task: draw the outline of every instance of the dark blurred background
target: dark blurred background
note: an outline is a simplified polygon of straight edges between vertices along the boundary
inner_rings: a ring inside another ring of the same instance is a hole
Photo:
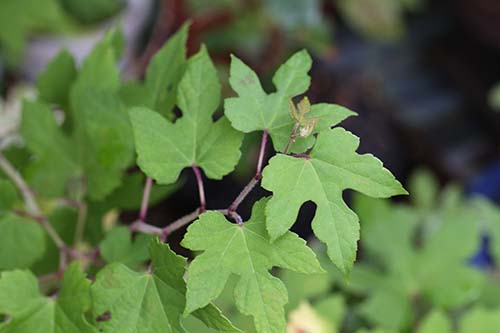
[[[151,57],[184,21],[192,20],[188,52],[194,53],[202,42],[206,44],[220,71],[225,97],[233,94],[227,84],[229,53],[235,53],[256,70],[271,90],[270,77],[281,62],[298,49],[307,48],[315,60],[312,72],[312,85],[308,95],[312,102],[326,102],[342,104],[359,113],[359,117],[347,120],[343,125],[361,138],[361,152],[373,152],[403,183],[416,168],[424,166],[433,171],[442,182],[455,181],[463,185],[469,193],[483,193],[495,200],[500,201],[500,113],[495,111],[500,105],[497,84],[500,80],[500,3],[495,0],[309,0],[113,0],[106,1],[51,0],[5,0],[0,6],[0,85],[3,99],[8,99],[19,85],[32,82],[48,61],[62,47],[67,47],[80,62],[106,30],[117,24],[121,25],[127,40],[127,50],[122,65],[124,77],[141,77]],[[208,208],[225,208],[254,174],[259,138],[259,134],[246,137],[242,160],[235,175],[226,178],[221,182],[207,181]],[[163,225],[197,207],[196,186],[191,170],[186,170],[179,192],[151,210],[152,223]],[[303,219],[308,219],[314,208],[313,204],[303,207]],[[308,233],[307,222],[300,222],[295,226],[303,235]],[[264,194],[263,190],[257,190],[247,199],[246,204]],[[242,205],[242,215],[247,217],[250,205]],[[51,11],[37,12],[37,8],[50,5]],[[12,15],[13,11],[23,11],[31,7],[28,14]],[[124,215],[125,220],[134,220],[136,212]]]

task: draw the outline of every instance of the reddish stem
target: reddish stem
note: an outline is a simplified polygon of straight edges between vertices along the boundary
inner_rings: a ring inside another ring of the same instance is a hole
[[[256,175],[261,175],[262,168],[265,151],[267,143],[268,135],[268,131],[266,130],[264,130],[262,137],[259,155],[258,160]]]
[[[147,216],[149,201],[152,186],[153,182],[152,178],[148,177],[147,176],[144,188],[142,201],[141,203],[141,207],[138,219],[141,221],[145,221],[145,220]]]
[[[200,207],[200,211],[201,213],[205,211],[206,207],[206,201],[205,196],[204,185],[200,169],[195,165],[193,165],[192,168],[194,172],[196,179],[199,193]]]

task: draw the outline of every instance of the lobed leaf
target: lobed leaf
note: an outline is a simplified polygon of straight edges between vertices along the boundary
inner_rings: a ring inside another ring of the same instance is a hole
[[[139,273],[131,270],[120,262],[108,265],[97,274],[96,281],[91,290],[93,302],[93,314],[95,319],[95,324],[101,332],[148,333],[185,332],[181,324],[182,315],[185,305],[185,284],[183,277],[186,263],[185,259],[177,255],[166,245],[157,240],[152,242],[149,249],[152,260],[152,272]],[[193,315],[201,319],[209,327],[225,331],[233,331],[237,330],[212,304],[208,304]],[[99,320],[105,316],[107,320]]]
[[[161,184],[171,184],[177,180],[182,169],[195,165],[201,167],[209,178],[220,179],[233,170],[240,157],[240,149],[243,135],[232,128],[226,118],[222,118],[214,123],[211,119],[219,104],[220,96],[220,86],[215,68],[204,47],[199,53],[190,59],[184,76],[179,86],[178,95],[178,104],[184,115],[173,124],[152,110],[137,107],[130,110],[130,116],[132,121],[138,157],[138,164],[145,173]]]
[[[220,295],[231,274],[237,274],[239,279],[234,289],[234,297],[237,307],[241,313],[253,316],[257,332],[281,332],[285,331],[284,306],[288,300],[285,286],[280,280],[269,273],[270,269],[275,266],[303,273],[317,273],[322,272],[320,265],[311,249],[296,234],[288,232],[271,244],[266,231],[264,209],[268,199],[262,199],[254,205],[251,219],[242,225],[232,224],[220,213],[211,211],[203,214],[199,219],[190,226],[184,239],[182,245],[194,251],[203,251],[203,253],[195,258],[189,267],[188,271],[186,313],[190,313],[205,306]]]
[[[310,200],[316,203],[317,209],[311,225],[315,235],[328,246],[328,255],[339,269],[345,274],[349,273],[355,259],[359,230],[358,216],[344,203],[342,194],[345,189],[352,189],[373,197],[386,197],[407,193],[401,185],[388,170],[384,168],[380,160],[369,154],[360,155],[355,152],[360,143],[358,138],[340,127],[318,134],[317,142],[311,153],[309,158],[298,158],[279,154],[271,159],[269,165],[264,169],[262,186],[274,193],[266,208],[266,226],[273,241],[285,233],[292,226],[303,203]]]

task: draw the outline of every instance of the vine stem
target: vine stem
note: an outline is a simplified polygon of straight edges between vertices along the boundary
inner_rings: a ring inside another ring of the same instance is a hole
[[[262,171],[263,160],[267,143],[268,137],[268,131],[266,130],[264,130],[261,141],[261,143],[258,160],[256,174],[260,176]]]
[[[199,191],[200,211],[201,213],[205,211],[206,207],[206,203],[204,187],[203,179],[201,173],[200,169],[195,165],[191,165],[196,178],[198,190]]]
[[[65,248],[65,244],[58,234],[42,213],[35,199],[32,191],[22,177],[4,156],[1,152],[0,154],[0,167],[11,180],[21,193],[25,203],[27,213],[26,216],[30,217],[38,222],[42,225],[59,249]]]
[[[152,178],[151,177],[147,177],[145,182],[142,199],[141,206],[138,219],[141,221],[145,221],[145,220],[147,216],[149,203],[150,195],[153,182]]]
[[[300,125],[297,121],[294,126],[291,133],[288,141],[283,151],[283,154],[288,154],[291,145],[296,138],[296,133]]]
[[[194,211],[176,220],[168,225],[162,229],[161,228],[162,236],[162,241],[166,241],[167,237],[174,231],[179,229],[191,222],[197,219],[202,212],[203,214],[202,207],[200,207]]]
[[[241,218],[237,218],[240,216],[234,214],[239,206],[248,195],[254,188],[258,184],[262,177],[262,166],[268,139],[268,132],[269,131],[265,130],[262,135],[261,143],[258,160],[256,172],[255,176],[249,182],[243,189],[231,204],[228,209],[228,215],[234,218],[239,223],[237,224],[242,224]]]
[[[20,174],[5,157],[0,151],[0,167],[11,180],[18,189],[23,197],[26,209],[26,214],[21,214],[38,222],[46,231],[50,238],[51,238],[58,248],[60,253],[60,272],[63,272],[67,263],[66,245],[57,232],[43,214],[36,201],[31,189]]]

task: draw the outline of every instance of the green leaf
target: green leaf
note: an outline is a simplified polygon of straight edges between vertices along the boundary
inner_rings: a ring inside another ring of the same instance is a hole
[[[181,244],[194,251],[204,251],[202,255],[197,256],[190,265],[188,272],[186,314],[205,306],[220,295],[227,281],[231,274],[239,275],[239,279],[234,290],[234,296],[237,307],[241,313],[253,316],[257,332],[285,332],[284,306],[287,302],[287,294],[285,286],[280,280],[269,273],[270,269],[275,266],[303,273],[318,273],[322,270],[314,254],[296,234],[288,232],[273,243],[269,240],[265,227],[264,209],[267,199],[263,199],[256,203],[252,211],[252,218],[241,226],[229,222],[221,213],[212,211],[205,213],[189,227],[186,235]]]
[[[28,148],[35,156],[34,162],[28,168],[27,173],[27,177],[30,184],[38,193],[48,196],[60,196],[64,194],[67,184],[69,180],[78,176],[81,172],[75,155],[74,142],[65,135],[57,123],[54,115],[51,109],[46,105],[41,103],[24,101],[23,106],[23,110],[21,132]]]
[[[0,253],[3,253],[0,257],[0,270],[5,270],[19,268],[27,268],[42,256],[45,250],[45,236],[43,228],[37,223],[32,220],[27,219],[11,214],[0,218]]]
[[[183,76],[186,68],[186,44],[188,36],[189,27],[189,23],[186,23],[175,33],[155,55],[152,59],[146,71],[145,84],[145,92],[147,95],[147,102],[144,106],[156,111],[165,116],[170,117],[173,108],[176,103],[177,93],[177,87]],[[213,85],[210,79],[202,78],[209,85]]]
[[[444,312],[438,309],[435,309],[426,315],[422,321],[418,329],[417,333],[449,333],[453,332],[452,327],[451,321]]]
[[[134,154],[134,144],[132,134],[132,128],[125,108],[116,95],[101,91],[89,90],[84,93],[73,96],[73,100],[78,106],[78,114],[77,119],[80,127],[79,138],[81,151],[80,156],[82,163],[85,167],[89,195],[91,199],[98,200],[102,199],[120,185],[123,175],[123,171],[131,164]]]
[[[185,306],[185,283],[183,279],[186,264],[186,260],[170,250],[169,246],[157,240],[150,243],[150,254],[152,258],[152,272],[139,273],[131,270],[123,264],[117,263],[108,265],[97,274],[96,280],[91,290],[93,302],[93,314],[100,332],[147,333],[185,332],[181,325],[182,313]],[[224,316],[212,305],[209,304],[194,315],[205,322],[206,326],[225,331],[232,331],[236,330]],[[107,315],[109,320],[98,320],[97,318]]]
[[[65,10],[81,22],[87,24],[96,23],[118,13],[127,4],[121,0],[111,0],[107,1],[95,0],[89,0],[85,2],[82,2],[78,0],[61,0],[61,3]]]
[[[411,194],[412,194],[410,198],[416,207],[424,212],[427,212],[433,209],[436,205],[438,196],[439,186],[438,182],[435,178],[430,171],[422,169],[423,170],[417,170],[411,177],[409,183],[409,189]]]
[[[36,84],[39,94],[39,98],[45,102],[55,104],[59,106],[67,107],[69,103],[69,93],[71,85],[77,74],[76,65],[73,57],[67,50],[63,50],[50,61],[44,71],[38,76]]]
[[[2,0],[0,3],[0,47],[8,66],[18,65],[23,58],[23,54],[27,41],[36,32],[61,32],[66,33],[76,31],[76,26],[65,13],[57,0]]]
[[[310,200],[316,203],[317,209],[312,222],[313,231],[320,240],[327,244],[329,257],[344,274],[348,274],[355,260],[359,229],[358,217],[345,203],[342,197],[343,190],[352,189],[369,196],[380,198],[407,193],[401,185],[376,157],[370,154],[359,155],[355,152],[359,145],[359,139],[341,127],[318,134],[317,142],[308,158],[299,158],[279,154],[271,159],[268,166],[264,169],[262,186],[274,194],[266,208],[266,223],[271,239],[275,239],[284,234],[294,223],[301,205]]]
[[[388,329],[401,330],[408,327],[412,319],[412,310],[410,301],[406,296],[398,291],[389,289],[384,289],[379,291],[375,291],[366,301],[361,304],[359,310],[366,319],[377,326]]]
[[[232,128],[226,118],[222,118],[214,123],[211,119],[219,104],[220,94],[220,87],[215,69],[205,49],[190,59],[186,72],[179,86],[178,104],[184,115],[174,123],[171,123],[157,113],[145,108],[133,108],[130,113],[135,135],[138,164],[145,173],[161,184],[170,184],[176,181],[182,169],[194,165],[201,167],[210,179],[220,179],[233,170],[239,159],[240,155],[239,147],[242,141],[243,135]]]
[[[18,197],[17,191],[13,184],[8,180],[0,178],[0,215],[11,208],[14,203],[19,200],[19,195]]]
[[[474,308],[464,315],[460,323],[460,333],[494,333],[498,332],[498,328],[500,327],[500,309],[485,309],[478,307]]]
[[[295,122],[290,116],[289,109],[289,99],[307,91],[311,80],[307,73],[311,66],[312,62],[308,53],[304,50],[295,54],[278,69],[273,78],[273,82],[278,91],[268,94],[264,91],[255,72],[236,57],[232,56],[230,79],[231,86],[239,97],[225,99],[225,113],[234,128],[245,133],[262,130],[267,130],[272,138],[274,147],[278,151],[282,151],[287,144]],[[312,105],[312,111],[307,118],[319,117],[318,124],[313,134],[335,125],[355,113],[339,106],[327,104]],[[297,152],[302,152],[314,144],[314,137],[296,139],[290,151]]]
[[[124,226],[113,228],[101,243],[99,247],[102,258],[109,263],[118,262],[132,268],[145,261],[150,258],[149,253],[148,246],[151,240],[151,235],[140,234],[132,241],[132,236],[128,228]]]
[[[72,264],[65,272],[61,288],[56,297],[46,297],[40,293],[36,277],[28,271],[19,271],[3,272],[0,281],[0,313],[8,314],[11,318],[0,325],[0,332],[4,333],[92,333],[97,331],[84,319],[84,313],[90,308],[90,281],[86,279],[84,274],[76,264]]]

